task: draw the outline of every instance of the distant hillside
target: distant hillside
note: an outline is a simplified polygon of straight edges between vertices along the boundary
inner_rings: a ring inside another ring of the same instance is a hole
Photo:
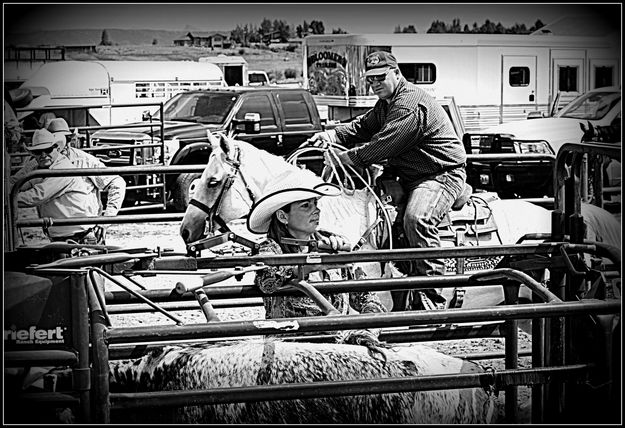
[[[7,28],[4,42],[5,46],[33,46],[46,45],[50,46],[65,45],[96,45],[100,44],[103,29],[64,30],[46,31],[42,31],[23,33]],[[173,46],[173,41],[186,35],[189,30],[172,31],[162,30],[150,30],[146,29],[140,30],[107,29],[109,38],[114,45],[151,45],[156,38],[158,45],[169,46]]]

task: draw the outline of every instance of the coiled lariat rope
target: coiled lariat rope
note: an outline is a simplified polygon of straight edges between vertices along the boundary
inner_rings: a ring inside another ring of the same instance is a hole
[[[337,149],[340,151],[347,151],[347,148],[337,143],[332,143],[325,147],[321,147],[309,146],[310,142],[306,141],[287,158],[288,163],[296,164],[299,157],[303,154],[313,152],[322,152],[325,165],[320,177],[326,182],[330,183],[334,180],[341,188],[344,193],[348,195],[354,195],[356,188],[352,176],[357,177],[364,186],[372,195],[384,218],[389,237],[389,248],[393,249],[392,223],[385,207],[373,189],[375,178],[373,177],[369,168],[365,168],[366,175],[366,179],[351,166],[343,164],[336,153],[331,149]],[[339,171],[343,173],[343,181]],[[384,236],[381,232],[378,236]]]

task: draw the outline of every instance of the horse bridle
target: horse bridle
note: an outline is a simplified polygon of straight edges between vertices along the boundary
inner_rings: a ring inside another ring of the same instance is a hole
[[[241,151],[238,145],[234,144],[235,158],[226,157],[226,162],[230,167],[229,173],[213,207],[209,207],[203,203],[193,198],[190,199],[189,204],[195,206],[207,214],[205,233],[214,233],[214,228],[215,222],[224,232],[231,232],[226,223],[220,215],[219,211],[223,202],[224,196],[233,184],[237,174],[240,175],[253,205],[255,201],[254,195],[240,169],[241,162],[240,161]]]

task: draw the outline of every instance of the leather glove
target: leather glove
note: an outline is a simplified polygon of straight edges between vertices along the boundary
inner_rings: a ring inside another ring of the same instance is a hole
[[[333,130],[327,130],[329,131],[324,131],[314,134],[309,140],[315,147],[326,148],[331,147],[329,146],[337,142],[336,132]]]

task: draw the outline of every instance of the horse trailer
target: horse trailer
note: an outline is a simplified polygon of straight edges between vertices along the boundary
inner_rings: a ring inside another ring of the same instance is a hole
[[[203,57],[198,58],[198,62],[203,63],[209,63],[217,65],[223,71],[225,83],[229,86],[248,86],[249,82],[248,77],[248,64],[244,57],[220,54],[219,55]]]
[[[17,111],[20,119],[44,111],[52,112],[58,117],[64,117],[71,126],[98,126],[121,125],[142,120],[143,111],[156,112],[155,104],[166,101],[180,91],[203,89],[226,86],[221,69],[216,64],[187,61],[59,61],[43,64],[37,72],[19,87],[31,90],[33,99],[29,104]],[[127,105],[128,107],[114,110],[110,105]],[[67,109],[75,106],[94,107],[87,109]]]
[[[467,132],[476,132],[484,128],[502,123],[548,113],[558,98],[560,106],[586,91],[599,87],[620,85],[620,38],[608,36],[558,36],[551,34],[516,35],[512,34],[334,34],[307,36],[303,43],[303,60],[304,80],[319,106],[327,106],[329,120],[348,120],[371,108],[378,99],[364,79],[364,62],[367,55],[376,50],[392,52],[404,77],[436,98],[453,96],[460,109]]]

